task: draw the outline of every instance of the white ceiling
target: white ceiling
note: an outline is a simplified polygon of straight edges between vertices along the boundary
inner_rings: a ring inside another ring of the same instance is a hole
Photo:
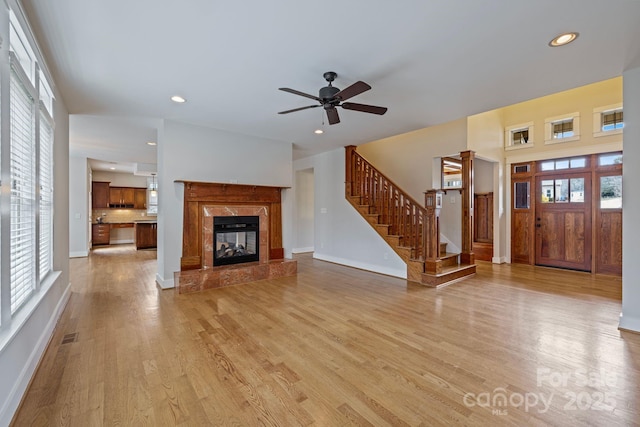
[[[71,153],[130,166],[137,162],[155,163],[155,150],[144,143],[155,138],[162,119],[171,119],[294,144],[294,159],[351,144],[356,145],[621,75],[625,69],[640,67],[640,1],[634,0],[483,0],[407,0],[393,3],[386,0],[353,0],[329,3],[294,0],[251,0],[239,1],[191,0],[180,2],[164,0],[22,0],[25,9],[70,113]],[[361,79],[373,88],[349,101],[389,107],[384,117],[340,109],[341,124],[324,126],[323,136],[312,133],[324,121],[321,108],[280,115],[276,112],[313,104],[312,100],[277,90],[284,86],[315,95],[324,84],[323,73],[330,70],[339,73],[334,85],[342,89]],[[575,42],[559,49],[546,45],[554,36],[567,30],[581,33]],[[179,106],[168,99],[177,93],[189,101]]]

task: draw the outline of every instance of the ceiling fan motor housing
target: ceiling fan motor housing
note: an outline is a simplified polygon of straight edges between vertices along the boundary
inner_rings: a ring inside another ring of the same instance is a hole
[[[319,98],[323,100],[324,101],[331,101],[335,94],[336,94],[341,91],[336,87],[331,86],[327,86],[322,88],[319,90]]]

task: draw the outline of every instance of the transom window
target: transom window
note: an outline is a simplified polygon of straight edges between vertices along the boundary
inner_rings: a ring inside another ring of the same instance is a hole
[[[599,156],[598,159],[598,165],[601,166],[606,166],[621,165],[623,160],[623,156],[622,153],[614,153],[612,154],[604,154]]]
[[[564,120],[564,121],[553,123],[553,138],[555,139],[566,138],[574,136],[573,127],[573,119]]]
[[[529,147],[533,147],[534,133],[533,121],[521,124],[505,127],[505,149],[508,150]]]
[[[529,138],[529,134],[528,129],[523,130],[513,131],[513,140],[514,144],[524,144],[528,143]]]
[[[580,140],[580,127],[579,112],[569,114],[545,119],[545,144],[553,144]]]
[[[617,110],[615,111],[611,111],[602,113],[602,128],[601,126],[602,131],[610,131],[624,128],[623,111],[621,110]]]
[[[583,168],[587,166],[587,159],[584,157],[576,157],[574,158],[564,159],[560,159],[544,161],[539,162],[540,171],[552,171],[557,170],[572,169]]]
[[[593,111],[593,135],[596,137],[600,137],[621,134],[624,127],[624,117],[622,105],[621,103],[595,108]]]

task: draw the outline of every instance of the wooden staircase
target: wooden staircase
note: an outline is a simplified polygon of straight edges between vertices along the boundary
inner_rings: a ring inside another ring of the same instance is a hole
[[[460,263],[460,254],[446,253],[446,243],[440,245],[438,219],[431,209],[427,209],[419,204],[390,180],[376,169],[355,151],[355,147],[349,146],[347,150],[346,198],[354,207],[371,225],[407,265],[407,280],[438,288],[476,273],[475,263]]]

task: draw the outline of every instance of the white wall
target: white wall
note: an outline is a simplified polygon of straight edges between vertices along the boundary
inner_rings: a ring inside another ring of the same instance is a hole
[[[130,187],[147,188],[147,176],[137,176],[131,173],[112,172],[104,171],[98,171],[94,170],[93,173],[92,181],[110,182],[110,186],[119,187]]]
[[[0,426],[9,425],[52,334],[57,321],[70,295],[69,267],[69,143],[68,112],[59,92],[54,87],[55,99],[53,119],[55,123],[53,155],[54,159],[54,170],[53,267],[55,271],[50,280],[46,280],[41,289],[15,316],[9,327],[0,328]],[[3,114],[6,110],[6,80],[8,65],[7,57],[8,33],[8,10],[3,2],[0,11],[0,35],[4,41],[0,56],[3,96]],[[8,2],[18,11],[15,1]]]
[[[398,277],[406,278],[406,265],[391,248],[345,198],[345,149],[339,149],[297,161],[294,166],[295,170],[313,167],[315,187],[314,193],[315,219],[315,227],[314,258]]]
[[[622,311],[620,321],[621,328],[640,332],[640,264],[638,260],[638,243],[640,239],[640,224],[638,220],[640,209],[640,168],[635,164],[640,161],[640,113],[640,67],[624,72],[624,119],[625,123],[624,134],[623,199],[623,222],[624,226],[623,249],[622,296]]]
[[[310,252],[314,250],[314,172],[312,168],[295,172],[295,183],[294,187],[295,191],[295,244],[292,250],[293,253]]]
[[[180,270],[180,259],[182,250],[183,184],[175,181],[191,181],[244,184],[283,187],[292,187],[292,144],[273,141],[268,139],[229,133],[224,131],[167,120],[159,131],[158,138],[158,270],[157,281],[163,288],[174,287],[173,274]]]
[[[90,223],[91,219],[89,215],[91,204],[89,199],[90,189],[90,183],[88,159],[85,157],[80,157],[70,156],[69,161],[69,257],[88,257],[90,236]]]

